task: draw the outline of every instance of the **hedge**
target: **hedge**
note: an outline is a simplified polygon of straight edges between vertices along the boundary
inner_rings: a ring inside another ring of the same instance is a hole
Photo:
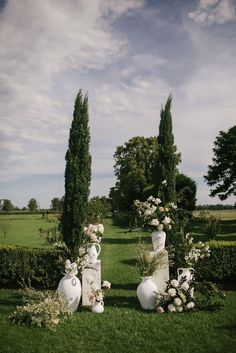
[[[6,245],[0,247],[0,284],[3,286],[11,286],[32,285],[33,287],[48,288],[52,288],[56,286],[63,273],[63,251],[52,249],[35,249],[13,246],[4,246]]]
[[[196,269],[196,277],[200,280],[218,281],[230,279],[232,280],[236,278],[236,241],[210,241],[205,244],[210,245],[211,255],[212,256],[199,260],[198,265]]]

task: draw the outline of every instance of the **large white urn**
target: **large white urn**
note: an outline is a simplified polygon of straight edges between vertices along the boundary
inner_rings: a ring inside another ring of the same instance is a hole
[[[89,242],[87,250],[88,249],[89,264],[92,265],[96,263],[99,255],[101,251],[101,247],[100,244],[96,243],[90,243]]]
[[[156,230],[158,231],[153,231],[151,235],[152,239],[153,248],[155,252],[159,252],[165,249],[166,233],[162,230]]]
[[[137,296],[140,302],[142,308],[146,310],[151,310],[155,307],[156,299],[156,295],[158,291],[158,289],[154,282],[152,281],[152,277],[142,277],[142,282],[138,285],[137,290]]]
[[[81,295],[81,284],[79,279],[75,275],[71,276],[70,274],[66,274],[60,281],[57,290],[58,292],[63,294],[68,301],[68,305],[70,310],[74,313],[77,309],[80,301]]]

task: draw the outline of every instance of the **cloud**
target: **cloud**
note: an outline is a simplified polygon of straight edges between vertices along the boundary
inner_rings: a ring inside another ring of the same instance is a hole
[[[196,10],[192,12],[189,12],[189,17],[193,19],[196,22],[200,24],[205,24],[209,25],[214,23],[219,24],[224,24],[236,20],[236,0],[200,0]]]

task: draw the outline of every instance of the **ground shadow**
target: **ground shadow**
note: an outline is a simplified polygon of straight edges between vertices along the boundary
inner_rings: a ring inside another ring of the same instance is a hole
[[[122,284],[118,283],[112,283],[112,289],[125,290],[136,290],[138,285],[139,284],[133,283]]]
[[[140,304],[137,297],[135,296],[128,296],[130,297],[124,296],[108,296],[110,297],[106,297],[106,306],[109,306],[121,308],[121,307],[126,308],[132,308],[140,311]]]
[[[136,259],[132,258],[132,259],[121,260],[120,262],[127,265],[131,266],[135,266],[136,264]]]
[[[235,334],[236,330],[236,324],[231,324],[233,325],[227,325],[217,326],[216,329],[218,330],[229,331],[233,334]]]
[[[122,245],[137,243],[137,239],[135,238],[122,238],[124,239],[118,238],[104,238],[102,241],[103,244],[124,244]]]

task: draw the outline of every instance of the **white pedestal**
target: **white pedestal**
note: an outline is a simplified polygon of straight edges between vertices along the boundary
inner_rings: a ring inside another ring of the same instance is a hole
[[[97,262],[96,263],[85,268],[82,272],[82,305],[85,306],[90,306],[92,305],[89,299],[90,292],[93,287],[95,287],[99,289],[101,288],[101,260],[97,260]]]
[[[169,279],[169,264],[165,265],[164,265],[159,269],[158,269],[154,272],[152,276],[152,280],[156,285],[158,289],[159,292],[164,292],[166,289],[166,281],[170,280]],[[166,258],[168,264],[168,253],[165,249],[164,251],[166,252]],[[153,250],[151,253],[150,251],[150,255],[154,255],[155,253]]]

